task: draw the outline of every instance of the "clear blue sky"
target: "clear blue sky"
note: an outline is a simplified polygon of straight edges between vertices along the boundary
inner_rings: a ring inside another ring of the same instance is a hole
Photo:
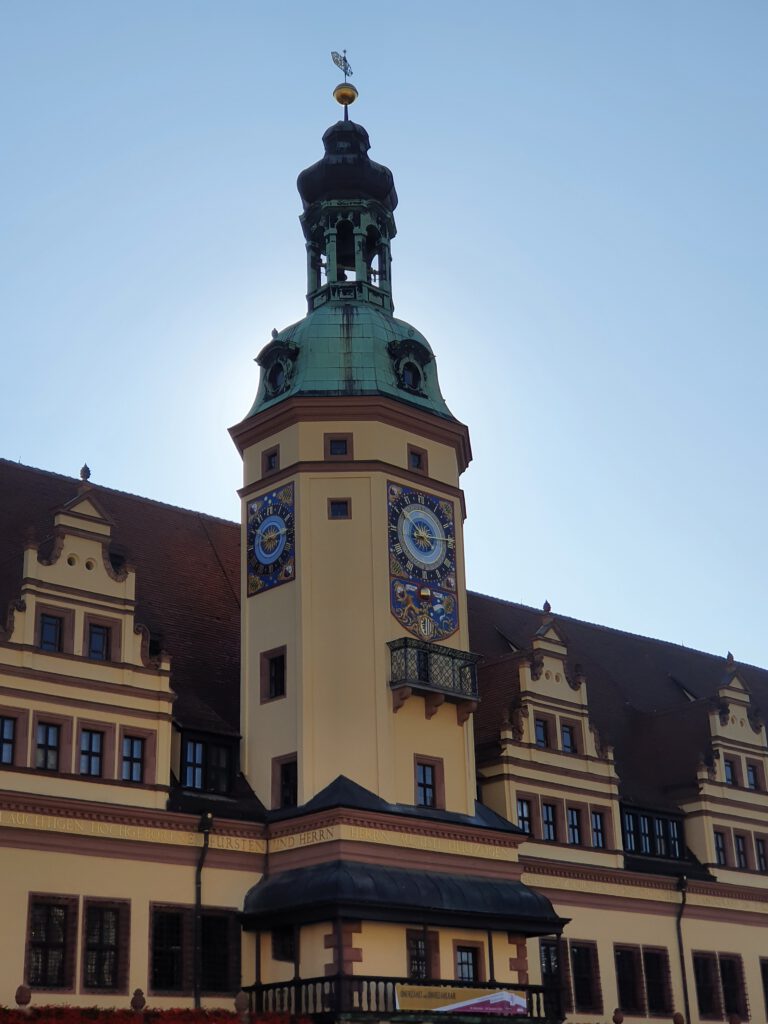
[[[422,2],[348,5],[270,4],[247,0],[5,0],[0,7],[0,83],[3,157],[0,163],[0,428],[3,456],[74,476],[87,459],[95,482],[235,519],[241,463],[225,429],[246,414],[258,385],[254,358],[271,333],[304,315],[305,266],[295,175],[321,155],[321,134],[339,113],[329,94],[339,78],[328,52],[346,47],[361,96],[353,115],[370,130],[373,157],[393,168],[400,197],[393,280],[397,314],[425,332],[437,354],[442,388],[451,409],[471,427],[475,460],[466,474],[468,580],[474,589],[561,612],[766,665],[768,361],[767,357],[768,5],[760,0]]]

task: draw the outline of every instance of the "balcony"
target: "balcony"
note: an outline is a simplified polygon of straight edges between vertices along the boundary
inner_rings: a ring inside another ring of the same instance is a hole
[[[548,987],[532,985],[463,982],[442,980],[417,981],[394,977],[335,975],[331,976],[252,986],[245,989],[249,996],[251,1012],[289,1014],[293,1016],[304,1016],[323,1021],[337,1020],[342,1015],[349,1019],[403,1018],[421,1021],[445,1021],[445,1011],[438,1008],[445,994],[445,1005],[451,1005],[449,1019],[457,1022],[477,1020],[479,1015],[512,1016],[521,1023],[556,1024],[563,1019],[559,990]],[[402,996],[415,989],[423,993],[436,1005],[434,1009],[401,1009]],[[462,990],[466,990],[468,1000],[483,999],[483,993],[488,993],[488,1002],[484,1008],[468,1006],[465,1013],[460,1012]],[[514,1007],[499,997],[508,992],[518,997],[518,1004]],[[494,998],[499,1009],[493,1009]]]
[[[415,691],[425,695],[427,706],[427,717],[431,717],[445,700],[457,704],[458,721],[463,722],[477,706],[478,696],[476,665],[481,656],[467,652],[411,638],[401,638],[388,643],[391,655],[390,687],[393,692],[393,708],[396,712]]]

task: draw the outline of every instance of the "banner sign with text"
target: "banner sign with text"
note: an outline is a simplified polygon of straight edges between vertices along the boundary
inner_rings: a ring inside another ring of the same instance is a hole
[[[510,989],[495,990],[436,986],[423,986],[403,984],[396,984],[397,1009],[403,1011],[421,1011],[472,1014],[489,1014],[513,1016],[527,1016],[527,1001],[524,992]]]

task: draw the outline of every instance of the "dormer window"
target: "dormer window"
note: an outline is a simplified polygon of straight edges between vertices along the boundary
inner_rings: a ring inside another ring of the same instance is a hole
[[[420,368],[414,362],[408,361],[403,366],[401,371],[402,383],[403,387],[409,390],[418,391],[421,387],[422,378]]]
[[[184,788],[213,793],[227,793],[231,786],[231,750],[229,745],[191,736],[183,741],[182,784]]]
[[[47,614],[43,614],[40,618],[40,625],[39,646],[41,650],[52,652],[60,652],[63,647],[63,617]]]

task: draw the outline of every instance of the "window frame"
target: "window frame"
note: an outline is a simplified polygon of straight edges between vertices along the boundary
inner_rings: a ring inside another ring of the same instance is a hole
[[[516,801],[517,819],[516,824],[528,837],[533,838],[532,807],[532,801],[526,797],[518,796]]]
[[[327,517],[329,521],[343,521],[352,519],[352,497],[329,497],[327,500]],[[339,510],[343,511],[343,514],[336,514]]]
[[[570,755],[577,755],[581,752],[580,747],[579,725],[575,722],[570,720],[560,720],[560,742],[561,752]],[[570,745],[566,746],[565,736],[567,731],[570,736]]]
[[[640,946],[620,943],[614,943],[614,965],[616,980],[618,1005],[625,1015],[636,1016],[647,1016],[647,1009],[644,974]],[[622,964],[631,964],[631,978],[622,978],[621,973],[624,968],[620,968],[620,958]],[[633,990],[632,998],[628,1003],[625,997],[628,993],[622,990],[622,982],[630,984]]]
[[[728,853],[726,841],[726,835],[724,831],[717,829],[713,829],[713,837],[715,857],[715,864],[720,867],[728,867]]]
[[[413,765],[414,793],[414,806],[430,809],[445,809],[445,787],[444,764],[443,759],[414,753]],[[432,768],[432,785],[434,801],[431,805],[419,801],[419,796],[419,767]]]
[[[429,982],[439,980],[440,976],[439,931],[422,928],[407,928],[405,933],[406,941],[406,967],[405,976],[411,981]],[[415,957],[423,960],[424,966],[424,974],[416,973],[411,969],[414,959],[412,947],[415,943],[424,948],[417,951]]]
[[[679,818],[657,813],[641,808],[621,805],[622,847],[625,853],[640,857],[659,857],[668,860],[683,860],[685,851],[683,820]],[[667,852],[660,852],[658,848],[658,822],[662,822],[663,834]],[[642,849],[643,843],[647,843],[648,850]],[[647,833],[643,828],[643,823],[647,823]]]
[[[581,811],[581,807],[566,805],[566,832],[567,844],[573,846],[583,846],[583,825]]]
[[[74,637],[75,615],[74,609],[40,602],[36,602],[35,609],[34,645],[36,649],[46,654],[74,654]],[[61,624],[59,634],[59,647],[56,651],[42,647],[42,622],[44,615],[60,620]]]
[[[538,749],[551,749],[551,719],[545,716],[534,716],[533,731],[534,746]],[[538,738],[541,732],[541,740]]]
[[[190,730],[181,732],[180,784],[182,788],[197,793],[227,795],[232,789],[236,768],[234,761],[235,756],[235,745],[226,738],[215,734],[208,734]],[[214,752],[224,753],[226,762],[223,766],[214,763]],[[189,747],[199,748],[200,761],[189,759]],[[224,788],[218,785],[214,785],[212,779],[220,774],[224,775]],[[195,780],[199,771],[200,784],[188,781],[190,770]]]
[[[573,992],[573,1007],[575,1013],[603,1014],[603,1000],[599,966],[599,957],[597,945],[594,941],[586,940],[570,939],[569,944],[569,963]],[[589,969],[584,975],[578,974],[574,968],[574,951],[585,951],[588,955]],[[580,997],[584,992],[579,993],[577,986],[577,980],[586,978],[590,989],[590,995],[589,1006]]]
[[[281,466],[280,453],[280,445],[276,444],[264,449],[261,454],[261,477],[267,477],[280,471]],[[274,460],[275,465],[269,465]]]
[[[409,472],[418,474],[422,476],[429,476],[429,454],[427,449],[409,443],[407,444],[406,465]],[[419,458],[419,465],[415,466],[411,463],[414,457]]]
[[[287,679],[288,669],[287,646],[283,645],[260,653],[260,703],[263,704],[285,699],[287,695]],[[272,694],[271,689],[271,663],[279,658],[283,658],[283,687],[282,692]]]
[[[481,942],[463,939],[453,939],[453,957],[454,977],[455,981],[466,984],[482,984],[486,981],[485,968],[485,945]],[[471,954],[475,976],[471,978],[464,978],[460,976],[460,962],[459,957],[465,954]]]
[[[272,775],[271,796],[272,810],[288,809],[298,806],[299,790],[298,759],[298,752],[294,752],[272,758]],[[283,775],[283,768],[291,763],[295,765],[296,775],[296,791],[294,803],[283,803],[284,780]]]
[[[542,801],[541,806],[542,830],[542,840],[548,842],[558,842],[558,827],[557,823],[558,815],[558,809],[556,804]],[[547,821],[545,817],[545,810],[551,811],[551,821]]]
[[[38,893],[30,893],[28,899],[27,923],[25,953],[24,976],[27,985],[34,991],[44,991],[70,993],[74,993],[76,958],[77,960],[78,897],[69,895]],[[64,909],[63,940],[61,944],[33,940],[33,908],[38,905],[49,908],[60,907]],[[54,946],[62,950],[61,984],[46,984],[33,981],[31,973],[33,950],[36,946],[42,946],[47,949]]]
[[[607,845],[606,812],[601,809],[590,809],[590,822],[591,844],[593,849],[599,849],[603,850],[607,849]],[[595,841],[597,835],[599,842]]]
[[[118,739],[119,745],[119,768],[117,777],[119,781],[128,783],[132,786],[153,786],[156,782],[156,765],[157,735],[155,731],[131,726],[121,726]],[[125,739],[139,739],[143,741],[142,765],[142,782],[123,778],[124,758],[123,752]]]
[[[130,916],[131,904],[130,900],[109,900],[92,897],[84,897],[81,918],[82,947],[81,962],[81,988],[83,993],[92,994],[102,993],[127,994],[130,969]],[[88,918],[91,911],[113,911],[117,914],[115,953],[116,955],[115,986],[88,985],[88,954],[90,946],[88,935]]]
[[[354,461],[353,437],[352,433],[329,432],[324,434],[324,459],[327,461]],[[333,454],[331,451],[332,443],[342,441],[346,442],[346,450],[344,454]]]

